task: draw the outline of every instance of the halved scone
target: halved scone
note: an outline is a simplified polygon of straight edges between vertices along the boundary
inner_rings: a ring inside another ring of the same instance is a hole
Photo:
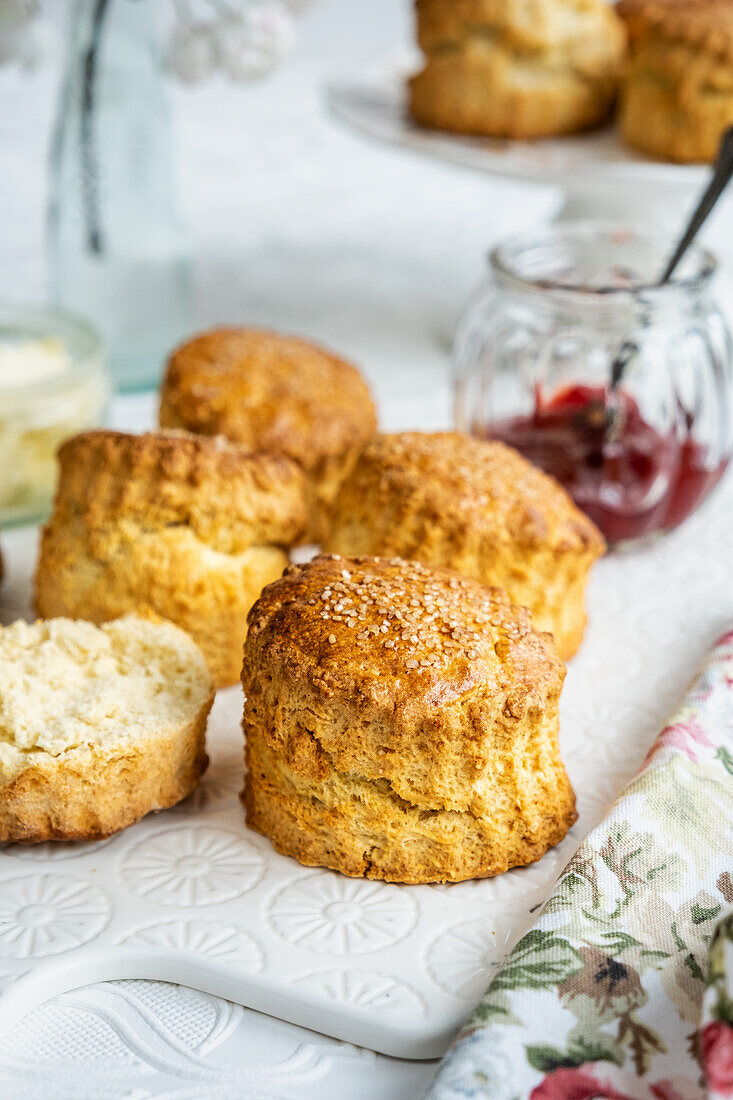
[[[32,843],[53,840],[92,840],[104,838],[136,822],[149,812],[170,807],[191,793],[207,765],[204,731],[215,692],[203,655],[185,633],[169,623],[152,623],[131,615],[99,627],[87,622],[59,619],[29,623],[20,621],[0,629],[0,840]]]

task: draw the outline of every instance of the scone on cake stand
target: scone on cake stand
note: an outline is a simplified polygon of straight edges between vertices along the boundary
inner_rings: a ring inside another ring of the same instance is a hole
[[[566,197],[559,216],[564,220],[594,217],[678,228],[701,185],[724,132],[733,124],[733,7],[726,0],[548,0],[415,0],[415,38],[421,54],[330,88],[329,99],[334,112],[351,125],[375,137],[507,178],[560,185]]]
[[[601,124],[610,116],[626,56],[627,38],[626,27],[607,0],[463,0],[415,0],[416,37],[423,54],[422,64],[408,82],[409,113],[422,127],[496,138],[535,139],[579,132]]]
[[[704,165],[668,163],[645,155],[625,145],[615,128],[607,125],[599,130],[530,142],[467,136],[423,128],[411,119],[407,110],[407,80],[420,64],[415,53],[391,59],[343,80],[332,83],[326,91],[327,105],[338,119],[371,138],[501,178],[556,186],[563,192],[556,217],[563,221],[590,219],[623,220],[651,227],[677,229],[710,173]]]

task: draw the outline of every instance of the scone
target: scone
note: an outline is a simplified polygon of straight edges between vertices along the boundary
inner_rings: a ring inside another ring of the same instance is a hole
[[[621,93],[620,125],[625,138],[632,146],[650,155],[681,162],[714,161],[723,132],[733,124],[733,0],[621,0],[617,10],[629,27],[630,57]]]
[[[484,442],[457,433],[377,435],[367,446],[339,496],[326,549],[345,555],[399,556],[449,568],[485,583],[504,588],[514,603],[529,608],[536,629],[553,633],[561,657],[567,659],[579,648],[585,625],[584,590],[590,565],[604,550],[603,537],[558,483],[525,460],[518,452],[498,442]]]
[[[202,650],[219,688],[239,681],[247,612],[264,585],[279,576],[288,563],[287,547],[297,541],[306,523],[302,472],[287,459],[265,455],[250,455],[220,439],[209,439],[181,433],[150,433],[139,436],[104,430],[84,433],[64,443],[59,452],[60,473],[53,513],[43,532],[35,588],[35,610],[43,617],[66,616],[100,623],[130,612],[168,619],[186,630]]]
[[[409,108],[413,118],[424,126],[463,133],[518,139],[530,139],[577,132],[594,126],[606,120],[615,98],[626,45],[625,29],[607,0],[416,0],[418,41],[425,55],[425,66],[409,83]]]
[[[353,366],[329,352],[302,340],[244,328],[222,328],[198,335],[172,353],[161,391],[160,424],[164,427],[184,428],[205,435],[222,435],[251,450],[286,456],[296,462],[305,473],[309,519],[307,541],[320,542],[325,531],[328,512],[342,478],[349,472],[361,447],[376,429],[375,408],[365,381]]]
[[[61,619],[29,623],[17,622],[0,630],[0,841],[100,840],[134,823],[149,812],[172,806],[192,792],[206,767],[205,728],[214,693],[211,678],[202,655],[187,635],[170,624],[153,623],[131,616],[98,627],[90,623]]]
[[[527,612],[511,606],[505,594],[449,572],[399,560],[323,556],[295,567],[266,589],[251,611],[242,677],[245,696],[246,777],[244,797],[248,825],[270,838],[277,850],[309,866],[322,865],[351,876],[414,883],[488,877],[536,860],[562,839],[575,819],[574,796],[558,751],[558,702],[565,672],[550,637],[533,632]]]

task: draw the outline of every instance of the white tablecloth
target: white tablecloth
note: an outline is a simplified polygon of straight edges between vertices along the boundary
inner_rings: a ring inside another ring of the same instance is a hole
[[[402,46],[410,32],[408,0],[318,0],[302,19],[297,53],[269,82],[242,88],[215,82],[204,88],[174,90],[185,203],[196,247],[197,323],[253,322],[320,338],[360,362],[374,386],[385,427],[439,427],[450,423],[448,348],[454,322],[469,290],[481,274],[484,252],[494,238],[548,216],[559,201],[555,191],[503,183],[362,142],[325,117],[321,108],[321,81]],[[153,983],[129,982],[96,986],[58,999],[30,1015],[0,1048],[0,1095],[4,1100],[106,1098],[199,1100],[246,1096],[270,1100],[413,1098],[420,1095],[434,1067],[388,1059],[188,990]],[[45,145],[54,103],[54,58],[30,77],[0,68],[0,297],[16,299],[43,298],[46,269],[42,245]],[[0,598],[2,620],[29,615],[28,588],[35,533],[17,530],[1,535],[9,570]],[[112,408],[113,424],[137,429],[153,423],[153,397],[119,399]],[[717,628],[721,608],[710,608],[689,635],[690,654]]]

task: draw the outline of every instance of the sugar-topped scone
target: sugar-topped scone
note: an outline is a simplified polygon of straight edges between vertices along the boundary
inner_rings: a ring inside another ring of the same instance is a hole
[[[585,626],[584,591],[589,568],[605,548],[602,536],[559,484],[502,443],[481,441],[456,433],[405,433],[377,435],[367,446],[338,497],[326,550],[347,555],[401,556],[452,569],[483,582],[504,588],[513,602],[530,609],[537,630],[553,632],[561,658],[568,659],[579,647]]]
[[[715,157],[724,131],[733,124],[733,0],[621,0],[617,9],[629,29],[630,57],[622,87],[620,118],[622,132],[629,143],[645,153],[679,162],[711,162]]]
[[[309,513],[308,540],[319,543],[325,530],[328,512],[342,478],[349,472],[361,447],[376,429],[376,415],[368,386],[356,368],[331,352],[306,341],[269,332],[243,328],[220,328],[195,336],[171,354],[161,393],[160,424],[164,427],[184,428],[204,435],[222,435],[253,451],[262,451],[292,459],[304,470]]]
[[[289,561],[287,548],[299,540],[306,523],[302,472],[288,458],[248,453],[220,438],[206,438],[178,432],[137,435],[102,430],[84,433],[64,443],[59,452],[60,471],[54,510],[42,536],[35,595],[36,611],[44,617],[66,616],[100,623],[130,612],[168,619],[187,630],[203,651],[218,687],[234,684],[239,679],[248,610],[265,585],[280,575]]]
[[[535,860],[561,840],[575,819],[574,796],[558,752],[558,702],[565,672],[551,637],[533,632],[527,611],[512,607],[504,593],[452,573],[401,560],[320,556],[304,566],[292,566],[283,577],[266,588],[250,613],[242,677],[247,771],[244,797],[248,825],[269,837],[279,851],[307,865],[324,865],[348,875],[410,883],[489,877]]]
[[[626,45],[625,29],[607,0],[416,0],[417,38],[425,56],[425,67],[409,82],[409,107],[414,120],[425,126],[464,133],[520,139],[551,136],[583,130],[603,122],[608,116],[615,97]]]
[[[92,840],[106,837],[130,825],[149,812],[170,807],[192,792],[207,764],[204,731],[214,695],[213,683],[202,654],[184,632],[168,623],[152,623],[130,616],[99,627],[87,622],[59,619],[32,623],[18,622],[0,629],[0,841]]]

